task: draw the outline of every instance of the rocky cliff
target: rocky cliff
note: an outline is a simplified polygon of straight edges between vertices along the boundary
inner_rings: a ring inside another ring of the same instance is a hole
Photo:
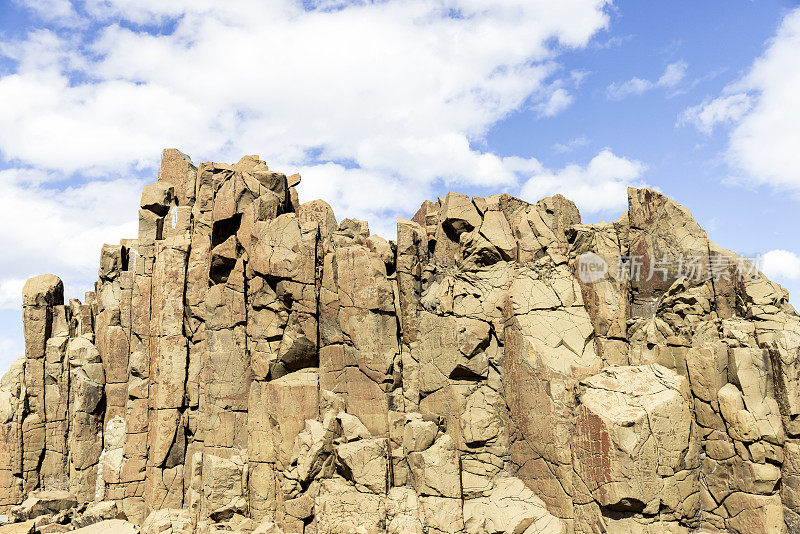
[[[617,222],[583,226],[576,205],[559,195],[530,204],[507,195],[473,198],[453,193],[424,205],[411,220],[398,220],[396,242],[371,235],[366,222],[348,219],[339,223],[325,201],[299,202],[295,187],[301,178],[273,172],[254,155],[234,165],[192,162],[177,150],[164,151],[157,182],[144,188],[138,238],[103,247],[95,290],[65,304],[61,280],[50,274],[28,280],[23,297],[26,350],[0,384],[0,507],[19,523],[6,527],[58,532],[99,519],[125,518],[146,533],[239,531],[265,533],[680,533],[701,529],[746,534],[800,531],[800,320],[780,287],[761,276],[750,262],[710,242],[688,210],[653,190],[629,189],[629,209]]]

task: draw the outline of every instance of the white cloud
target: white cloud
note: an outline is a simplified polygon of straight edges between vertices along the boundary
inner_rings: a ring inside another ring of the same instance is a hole
[[[744,92],[720,97],[688,108],[680,114],[677,125],[693,124],[699,131],[710,135],[717,125],[738,121],[752,108],[752,98]]]
[[[16,2],[26,7],[44,21],[61,26],[75,26],[83,23],[69,0],[15,0]]]
[[[556,143],[552,145],[552,149],[556,152],[561,153],[567,153],[572,151],[577,148],[587,146],[591,141],[584,135],[572,139],[564,143]]]
[[[517,109],[533,109],[541,116],[554,116],[572,103],[570,88],[581,84],[580,72],[556,80],[558,53],[568,47],[582,47],[608,23],[605,0],[531,1],[505,0],[488,4],[474,0],[393,0],[372,3],[318,2],[308,8],[294,0],[219,2],[204,0],[165,2],[153,0],[91,0],[81,3],[81,15],[100,24],[99,32],[82,34],[39,30],[18,41],[2,43],[0,52],[17,62],[16,73],[0,78],[0,101],[15,102],[14,106],[0,106],[0,151],[5,159],[44,172],[42,179],[63,179],[73,173],[97,177],[153,168],[162,147],[175,146],[199,160],[235,161],[242,154],[259,154],[275,169],[304,172],[301,193],[306,200],[325,193],[340,216],[370,215],[391,221],[428,197],[434,184],[515,188],[521,176],[499,156],[479,148],[488,129]],[[151,35],[136,24],[159,24],[172,20],[175,30],[166,35]],[[362,184],[373,179],[373,195],[365,197]]]
[[[22,291],[25,281],[25,279],[13,278],[11,279],[0,280],[0,310],[11,309],[15,309],[20,307]]]
[[[581,212],[585,214],[596,214],[600,212],[616,210],[623,211],[627,204],[627,186],[642,187],[647,186],[640,179],[646,167],[640,162],[617,156],[608,149],[604,149],[585,166],[569,165],[557,171],[542,168],[523,185],[521,194],[524,199],[535,202],[544,197],[560,193],[575,202]]]
[[[688,66],[686,62],[680,61],[668,65],[656,84],[659,87],[664,87],[669,88],[674,87],[685,78],[686,72]]]
[[[683,111],[678,121],[694,123],[702,132],[711,132],[716,124],[732,123],[726,155],[728,163],[737,175],[731,182],[755,185],[769,185],[782,190],[792,191],[800,198],[800,102],[797,96],[800,92],[800,26],[800,8],[796,8],[784,17],[775,36],[767,42],[766,50],[751,66],[744,76],[724,89],[722,96]]]
[[[489,128],[515,111],[528,108],[549,117],[569,106],[583,74],[571,72],[559,80],[558,52],[583,46],[608,23],[607,0],[524,1],[503,0],[489,4],[476,0],[390,0],[379,2],[298,1],[294,0],[218,2],[210,0],[88,0],[80,3],[63,0],[18,0],[38,13],[50,28],[31,30],[23,39],[0,41],[0,54],[11,60],[12,72],[0,78],[0,102],[13,102],[14,106],[0,106],[0,155],[10,169],[0,172],[4,195],[0,202],[0,247],[11,252],[0,257],[0,288],[10,287],[31,275],[49,271],[63,276],[68,288],[86,284],[95,276],[100,244],[136,235],[136,207],[142,180],[121,177],[151,175],[162,147],[177,146],[198,160],[232,161],[244,154],[260,154],[274,169],[302,172],[301,198],[326,197],[341,217],[356,216],[370,220],[376,230],[393,235],[394,216],[412,214],[437,184],[515,189],[522,175],[540,167],[535,159],[501,157],[480,147]],[[140,25],[168,23],[170,33],[153,35]],[[91,33],[54,29],[77,24],[93,24]]]
[[[565,88],[558,88],[553,91],[545,102],[540,103],[537,107],[539,114],[544,117],[552,117],[564,110],[573,102],[574,98]]]
[[[115,243],[122,237],[135,237],[137,233],[137,209],[143,181],[119,178],[105,181],[92,181],[78,185],[56,187],[44,184],[48,179],[33,172],[20,173],[13,169],[0,172],[0,186],[4,192],[0,200],[0,243],[7,253],[0,256],[0,272],[4,274],[0,284],[0,309],[21,306],[21,286],[28,277],[49,271],[62,277],[69,297],[83,298],[82,291],[89,290],[97,271],[100,249],[104,242]]]
[[[655,84],[648,80],[636,77],[621,83],[614,82],[607,87],[607,98],[614,100],[621,100],[629,96],[641,94],[653,88]]]
[[[765,183],[792,190],[800,194],[800,106],[800,57],[797,53],[800,48],[800,8],[785,17],[777,34],[764,54],[756,60],[743,82],[744,86],[749,87],[757,96],[751,111],[745,115],[730,135],[729,157],[734,166],[740,169],[755,183]]]
[[[354,160],[362,169],[406,174],[427,182],[436,178],[467,183],[511,183],[515,177],[506,172],[481,173],[483,154],[470,147],[489,127],[533,98],[544,116],[559,112],[572,97],[560,86],[548,91],[557,46],[583,46],[607,21],[602,0],[571,0],[554,5],[546,1],[485,3],[474,1],[395,1],[349,5],[333,10],[305,10],[296,2],[165,2],[104,0],[85,3],[88,14],[108,21],[95,40],[72,42],[49,32],[38,32],[13,46],[20,65],[17,74],[0,79],[0,100],[16,102],[0,110],[0,147],[7,158],[46,169],[103,172],[150,164],[161,147],[177,145],[200,159],[228,159],[255,151],[272,163],[304,164],[307,149],[318,149],[323,160]],[[156,36],[116,24],[114,17],[142,24],[179,16],[173,34]],[[451,157],[427,158],[430,152],[443,152]],[[56,49],[63,60],[52,61]],[[463,16],[447,16],[454,9]]]
[[[663,73],[656,82],[636,77],[621,83],[614,82],[607,87],[606,93],[608,98],[614,100],[621,100],[630,96],[639,95],[656,88],[663,88],[668,89],[676,87],[685,77],[688,66],[686,62],[680,61],[668,64]]]
[[[83,301],[85,292],[91,290],[97,274],[102,243],[116,243],[123,237],[135,237],[137,233],[137,209],[143,184],[141,180],[117,178],[104,181],[91,181],[69,186],[53,182],[54,175],[32,170],[7,169],[0,172],[0,245],[4,251],[0,256],[0,357],[0,375],[24,350],[21,319],[22,289],[27,278],[44,273],[58,274],[65,283],[65,299],[78,298]]]
[[[780,278],[792,280],[796,280],[800,279],[800,256],[790,251],[780,249],[776,249],[768,252],[761,256],[760,261],[760,270],[769,278]]]

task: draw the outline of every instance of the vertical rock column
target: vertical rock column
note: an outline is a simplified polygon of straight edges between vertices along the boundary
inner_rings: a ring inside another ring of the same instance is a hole
[[[175,236],[156,242],[156,256],[153,273],[150,336],[150,367],[151,379],[149,403],[147,474],[145,481],[145,502],[151,509],[182,508],[184,493],[184,467],[186,440],[184,405],[188,350],[187,340],[184,334],[184,296],[187,264],[190,242],[188,236]]]
[[[91,501],[96,494],[97,468],[103,445],[103,426],[105,403],[105,374],[99,352],[94,343],[92,303],[96,300],[94,293],[87,293],[86,304],[82,305],[76,301],[72,301],[70,306],[73,312],[74,322],[71,328],[73,335],[67,343],[67,358],[69,366],[69,436],[68,440],[69,458],[69,490],[81,501]]]
[[[124,417],[127,397],[129,353],[129,335],[130,327],[128,316],[124,322],[122,310],[128,306],[123,304],[126,297],[130,300],[130,294],[123,291],[121,274],[126,270],[127,250],[121,245],[104,245],[101,252],[99,280],[96,285],[97,307],[95,326],[95,343],[103,361],[106,380],[106,400],[105,423],[116,417]]]
[[[196,168],[185,154],[173,149],[163,151],[157,182],[144,188],[141,200],[139,239],[123,241],[123,250],[127,250],[126,269],[119,274],[121,294],[121,326],[129,338],[130,355],[127,367],[127,398],[125,406],[125,438],[122,447],[123,460],[119,479],[124,490],[123,508],[130,519],[141,522],[150,509],[168,506],[182,506],[184,490],[183,477],[185,430],[188,415],[183,413],[188,349],[184,328],[184,297],[187,260],[196,182]]]
[[[630,283],[620,268],[620,259],[628,253],[624,242],[627,232],[627,225],[620,222],[600,225],[574,225],[570,232],[570,266],[578,279],[586,309],[590,316],[596,337],[595,341],[598,354],[603,360],[603,365],[625,365],[629,364],[627,334],[627,323],[629,303]],[[594,266],[602,267],[604,261],[607,268],[605,273],[588,271]]]
[[[398,290],[400,338],[402,385],[405,412],[414,412],[419,410],[419,362],[412,347],[417,341],[419,326],[419,303],[422,290],[422,271],[427,255],[427,240],[425,229],[415,222],[405,219],[399,219],[397,225],[396,277]]]
[[[304,420],[317,418],[319,402],[318,385],[318,305],[319,283],[318,254],[319,224],[313,217],[300,219],[295,213],[289,212],[254,224],[248,252],[252,273],[248,281],[248,343],[252,357],[253,381],[251,385],[248,411],[251,514],[257,518],[273,517],[286,532],[302,532],[304,519],[310,514],[309,508],[285,505],[296,501],[302,491],[298,479],[284,477],[292,462],[295,438],[304,427]]]
[[[24,384],[27,396],[28,412],[22,422],[23,475],[25,492],[32,491],[39,486],[39,472],[46,445],[46,432],[45,428],[46,412],[46,404],[44,383],[45,373],[45,358],[47,343],[52,334],[53,318],[53,306],[63,305],[63,284],[59,278],[53,275],[43,275],[28,280],[23,290],[23,319],[25,343],[25,357]]]
[[[164,196],[170,194],[170,188],[148,188],[143,192],[139,214],[139,226],[138,239],[126,242],[128,253],[127,274],[122,275],[123,281],[130,277],[130,317],[129,354],[127,374],[127,397],[125,405],[125,434],[120,481],[124,491],[123,508],[127,516],[135,521],[143,521],[148,511],[144,499],[147,460],[151,377],[151,312],[156,243],[162,237],[163,217],[158,213],[164,213],[171,199],[167,199],[164,207]]]
[[[592,322],[584,306],[581,290],[568,267],[565,227],[581,221],[574,205],[562,197],[556,196],[519,210],[511,217],[513,230],[519,241],[519,266],[509,290],[506,312],[503,390],[510,411],[507,431],[510,437],[511,464],[520,467],[517,475],[546,503],[549,511],[562,519],[578,522],[574,496],[572,462],[574,427],[575,391],[579,381],[599,370],[602,363],[596,355]]]
[[[99,466],[95,498],[99,500],[109,499],[122,500],[124,496],[124,488],[120,483],[123,448],[112,454],[111,449],[119,444],[115,442],[124,437],[125,417],[127,413],[130,343],[131,321],[130,311],[131,295],[131,279],[127,269],[128,249],[121,245],[104,245],[101,250],[99,279],[96,284],[97,306],[95,326],[96,331],[95,342],[103,363],[106,382],[105,387],[105,396],[106,402],[103,425],[105,430],[107,426],[119,427],[116,433],[104,432],[103,459]]]
[[[10,371],[4,375],[0,384],[0,511],[5,512],[9,507],[21,503],[23,498],[22,457],[22,433],[21,424],[24,413],[24,357],[12,363]]]
[[[219,166],[211,175],[210,185],[206,183],[206,172],[201,173],[202,187],[211,186],[213,201],[210,217],[210,259],[200,313],[204,321],[206,348],[201,374],[200,432],[206,449],[245,449],[247,441],[247,404],[250,376],[245,329],[245,298],[244,263],[238,256],[236,232],[241,222],[241,212],[237,209],[243,196],[252,201],[253,196],[243,182],[242,175],[229,166]]]
[[[342,395],[347,412],[359,418],[373,436],[388,437],[389,394],[393,383],[393,367],[399,352],[393,288],[387,276],[387,267],[381,256],[368,248],[366,241],[369,237],[368,227],[363,223],[364,230],[353,236],[347,236],[341,231],[334,233],[334,249],[326,257],[323,279],[325,292],[336,299],[326,305],[326,313],[330,313],[334,328],[326,329],[326,338],[320,351],[320,388]]]
[[[250,418],[258,415],[258,411],[248,413],[254,394],[261,392],[252,377],[265,379],[274,360],[268,338],[271,334],[256,327],[263,326],[254,315],[251,333],[247,328],[249,314],[265,300],[264,289],[271,289],[253,273],[248,262],[251,252],[252,236],[255,226],[272,220],[286,208],[286,176],[271,171],[255,156],[247,156],[234,166],[216,165],[202,166],[198,172],[195,229],[189,267],[188,290],[194,335],[189,368],[190,388],[197,368],[199,406],[198,437],[202,442],[201,468],[193,472],[190,505],[197,508],[200,522],[217,521],[238,513],[261,517],[275,509],[274,478],[270,462],[275,458],[262,456],[255,448],[269,445],[263,441],[252,447],[247,447],[252,438]],[[248,502],[248,480],[252,474],[254,483],[249,493],[254,498]],[[252,512],[247,511],[250,504],[255,508]]]
[[[189,339],[186,388],[187,416],[188,429],[191,436],[187,445],[187,460],[198,468],[202,465],[202,453],[205,425],[202,421],[205,407],[205,391],[201,382],[208,349],[206,329],[204,300],[210,284],[211,256],[211,234],[213,218],[213,186],[214,164],[203,162],[195,172],[193,197],[191,206],[190,247],[186,278],[186,301],[185,330]],[[199,505],[199,496],[195,496],[195,505]],[[189,498],[189,488],[187,484],[187,505]],[[195,454],[199,455],[195,461]]]
[[[165,219],[175,207],[175,186],[162,181],[144,187],[141,202],[140,221],[154,221],[154,225],[140,224],[140,244],[154,240],[153,264],[150,291],[147,364],[149,383],[147,394],[147,450],[144,486],[144,503],[148,508],[181,507],[183,502],[183,468],[185,444],[183,413],[186,366],[188,349],[183,327],[185,278],[189,244],[188,236],[176,235],[177,215],[169,223]]]
[[[51,336],[46,342],[44,392],[46,404],[45,408],[46,446],[40,472],[40,484],[41,488],[66,490],[68,486],[68,434],[69,424],[68,420],[69,404],[69,366],[66,354],[70,333],[71,311],[69,307],[61,305],[53,307],[53,318]]]

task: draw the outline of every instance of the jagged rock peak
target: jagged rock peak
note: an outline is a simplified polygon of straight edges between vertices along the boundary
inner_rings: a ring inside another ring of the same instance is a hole
[[[138,237],[102,247],[97,283],[83,301],[64,303],[62,281],[50,274],[29,280],[22,295],[26,351],[0,383],[0,509],[10,522],[0,533],[123,530],[145,533],[489,533],[692,532],[698,530],[750,533],[800,532],[800,322],[784,290],[759,274],[753,263],[710,242],[688,210],[654,190],[629,189],[629,210],[615,223],[584,225],[574,204],[559,194],[532,204],[507,195],[473,198],[455,193],[425,203],[411,219],[399,219],[393,242],[371,234],[367,222],[337,218],[325,201],[298,202],[299,176],[276,173],[255,155],[233,164],[194,163],[184,153],[164,150],[157,181],[142,191]]]

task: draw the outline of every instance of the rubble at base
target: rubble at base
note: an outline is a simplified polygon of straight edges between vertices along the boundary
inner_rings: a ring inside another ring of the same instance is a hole
[[[138,238],[103,247],[95,290],[65,304],[61,280],[50,274],[28,280],[23,293],[25,352],[0,383],[0,534],[78,532],[313,534],[386,533],[541,534],[730,532],[744,534],[800,532],[800,319],[780,286],[753,272],[751,263],[709,241],[687,209],[653,190],[629,189],[629,210],[616,222],[584,226],[574,203],[559,195],[531,204],[504,194],[479,199],[452,193],[434,203],[427,200],[411,220],[399,219],[395,242],[370,234],[367,222],[337,219],[325,201],[298,202],[298,177],[273,172],[254,155],[234,164],[194,163],[178,150],[164,150],[158,180],[142,192]],[[701,259],[691,274],[673,260]],[[625,262],[636,258],[642,276],[629,276]],[[603,268],[584,274],[587,259]]]

